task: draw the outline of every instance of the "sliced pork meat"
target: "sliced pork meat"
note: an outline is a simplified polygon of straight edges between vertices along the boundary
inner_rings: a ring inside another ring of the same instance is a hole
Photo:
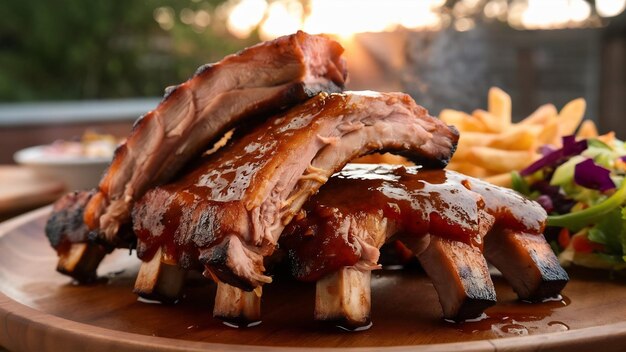
[[[451,182],[443,171],[421,171],[416,167],[407,168],[387,165],[349,164],[326,183],[317,194],[307,201],[299,214],[286,228],[280,240],[281,248],[287,251],[293,275],[300,280],[318,282],[316,303],[330,300],[324,292],[325,285],[347,287],[336,274],[349,267],[362,272],[378,268],[379,249],[385,242],[401,240],[416,254],[435,286],[446,318],[460,320],[476,317],[496,302],[495,290],[482,251],[482,238],[493,226],[493,219],[484,209],[485,203],[481,196],[469,190],[465,182]],[[366,324],[365,320],[354,318],[368,316],[370,309],[359,310],[353,309],[333,314],[316,314],[317,318],[325,320],[329,317],[343,316],[349,326]],[[360,292],[368,292],[359,283],[352,288]],[[315,310],[328,311],[324,303]],[[341,295],[350,296],[348,287]],[[356,313],[366,310],[368,314]]]
[[[54,216],[63,210],[57,208],[48,222],[47,235],[60,256],[58,270],[82,281],[86,270],[81,263],[88,262],[91,272],[87,277],[93,277],[99,261],[87,256],[92,252],[108,252],[117,247],[134,248],[135,238],[130,228],[130,210],[134,202],[149,188],[167,181],[179,172],[182,167],[224,135],[225,131],[245,120],[249,126],[271,115],[305,100],[321,91],[341,91],[346,77],[346,66],[341,56],[343,49],[338,43],[323,36],[312,36],[302,32],[287,36],[246,49],[215,64],[202,66],[191,79],[175,88],[168,89],[165,97],[156,109],[138,120],[125,144],[119,147],[107,172],[101,181],[97,192],[83,191],[80,198],[89,200],[80,204],[83,220],[69,219],[64,216]],[[69,206],[68,202],[62,199],[57,204]],[[78,198],[76,193],[68,197]],[[67,209],[75,214],[76,210]]]
[[[205,275],[214,277],[225,283],[247,290],[272,281],[264,274],[263,257],[272,253],[283,228],[300,209],[303,203],[351,159],[377,151],[391,151],[400,153],[416,163],[444,167],[454,151],[458,136],[456,130],[430,116],[407,95],[399,93],[347,92],[342,94],[321,94],[284,114],[269,120],[251,132],[211,155],[176,182],[151,189],[137,204],[133,211],[134,230],[138,238],[138,255],[145,261],[150,260],[158,249],[162,247],[164,257],[186,268],[196,265],[199,261],[205,270]]]
[[[118,148],[110,166],[99,185],[98,193],[92,197],[85,210],[84,219],[91,230],[99,230],[108,242],[115,243],[120,226],[129,222],[133,203],[151,187],[169,181],[187,162],[207,149],[227,131],[243,120],[260,119],[301,102],[322,91],[335,92],[342,90],[347,73],[345,64],[341,56],[343,49],[338,43],[326,37],[300,32],[268,42],[262,43],[226,57],[221,62],[202,66],[190,80],[168,90],[165,97],[158,107],[138,120],[126,142]]]

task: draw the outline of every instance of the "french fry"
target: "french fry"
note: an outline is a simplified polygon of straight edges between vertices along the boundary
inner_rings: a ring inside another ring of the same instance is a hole
[[[491,172],[482,167],[473,164],[468,162],[456,162],[454,157],[451,162],[448,164],[447,168],[458,172],[463,174],[470,175],[474,177],[483,178],[489,176]]]
[[[505,92],[499,88],[495,87],[491,87],[488,93],[488,112],[500,120],[504,129],[511,125],[512,108],[511,97]]]
[[[475,132],[463,131],[460,136],[459,143],[463,143],[469,146],[486,146],[499,136],[497,134],[481,132]]]
[[[595,124],[592,120],[587,120],[583,121],[576,136],[579,139],[593,138],[598,137],[598,132],[597,128]]]
[[[512,184],[512,177],[511,172],[507,172],[505,173],[497,174],[485,177],[484,176],[484,180],[495,185],[503,187],[507,187],[510,188]]]
[[[560,137],[558,119],[555,117],[548,120],[545,125],[538,137],[539,144],[548,144],[558,146],[561,144]]]
[[[440,112],[439,119],[449,125],[453,125],[457,126],[460,130],[464,124],[465,119],[467,119],[469,115],[463,112],[457,110],[449,109],[445,109]]]
[[[537,146],[537,136],[529,129],[509,129],[509,130],[494,137],[487,145],[488,147],[507,150],[534,150]]]
[[[559,114],[559,130],[562,136],[572,135],[576,130],[580,124],[583,118],[585,112],[586,106],[586,102],[583,98],[579,98],[569,102],[564,106]]]
[[[511,117],[512,109],[511,97],[501,89],[492,86],[488,93],[488,105],[487,110],[478,109],[469,114],[461,111],[446,109],[441,112],[440,118],[447,123],[456,126],[460,133],[456,152],[447,168],[475,177],[482,178],[492,183],[507,187],[511,185],[510,172],[523,169],[540,157],[537,151],[540,146],[548,144],[557,147],[561,146],[563,136],[573,134],[579,127],[578,138],[596,137],[598,135],[596,125],[591,121],[586,121],[581,124],[585,112],[586,104],[584,99],[578,98],[565,105],[559,112],[553,104],[544,104],[518,123],[512,123]],[[597,138],[611,142],[612,135],[605,135]]]
[[[545,125],[525,125],[515,124],[510,127],[510,129],[517,130],[517,129],[526,130],[532,133],[536,136],[538,137],[544,129]]]
[[[470,161],[476,165],[497,173],[509,172],[515,170],[521,170],[535,160],[535,151],[512,151],[486,147],[473,147],[471,150],[471,156]]]
[[[450,125],[454,125],[461,131],[465,131],[484,132],[488,130],[483,122],[470,115],[460,111],[449,109],[444,109],[440,114],[440,119],[446,123]]]
[[[457,146],[457,149],[454,155],[454,158],[459,159],[465,159],[468,157],[471,147],[476,146],[486,146],[492,142],[498,135],[494,134],[479,132],[466,132],[461,132]]]
[[[534,112],[530,115],[518,123],[518,125],[542,125],[546,123],[550,119],[558,116],[558,112],[556,108],[553,104],[546,104],[541,106]]]
[[[616,132],[612,131],[605,134],[598,136],[598,139],[603,142],[609,145],[612,145],[615,141],[615,133]]]
[[[507,128],[506,122],[497,116],[493,115],[487,111],[478,109],[473,112],[472,115],[475,119],[482,122],[485,127],[486,131],[496,133],[500,133]],[[510,126],[510,120],[509,123]]]

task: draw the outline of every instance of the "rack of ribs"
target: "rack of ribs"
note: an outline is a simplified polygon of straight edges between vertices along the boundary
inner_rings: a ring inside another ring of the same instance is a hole
[[[135,248],[142,262],[134,288],[140,296],[174,302],[180,293],[188,270],[198,270],[218,283],[213,315],[241,327],[260,322],[260,301],[263,285],[272,281],[264,266],[279,244],[286,250],[295,278],[317,282],[315,319],[338,322],[349,329],[360,329],[370,323],[370,271],[378,268],[380,246],[392,241],[402,242],[417,256],[438,293],[444,317],[458,321],[476,317],[497,300],[486,261],[496,265],[521,299],[535,301],[558,294],[569,279],[542,236],[547,213],[537,204],[507,190],[443,169],[453,154],[459,137],[457,130],[432,117],[404,93],[342,92],[347,74],[340,44],[325,37],[298,33],[248,48],[215,64],[202,66],[190,80],[168,90],[159,106],[138,120],[126,142],[118,148],[111,164],[96,190],[69,193],[56,203],[46,226],[46,234],[59,255],[58,270],[81,281],[93,280],[100,260],[110,251],[119,247]],[[350,165],[340,172],[349,161],[376,152],[392,152],[421,167]]]
[[[401,154],[418,164],[434,167],[444,167],[454,151],[458,137],[457,131],[431,116],[404,93],[346,92],[335,94],[321,94],[279,116],[273,118],[204,159],[175,182],[152,188],[137,202],[133,211],[134,231],[138,238],[137,253],[144,262],[138,276],[135,289],[139,294],[153,298],[170,294],[162,292],[162,282],[172,280],[165,275],[162,267],[175,265],[185,269],[200,269],[205,275],[220,282],[220,287],[229,290],[236,288],[259,293],[261,286],[273,280],[265,274],[263,259],[273,253],[283,229],[299,211],[306,200],[351,159],[377,151],[389,151]],[[227,318],[220,306],[216,305],[215,315]],[[240,302],[247,301],[244,293]]]
[[[126,142],[117,149],[112,162],[94,194],[78,196],[69,195],[59,202],[49,220],[47,234],[60,257],[58,270],[82,281],[93,279],[99,260],[84,257],[90,253],[106,253],[116,247],[133,247],[135,239],[130,228],[130,215],[133,204],[150,188],[169,181],[177,175],[184,166],[208,149],[229,130],[243,123],[250,125],[297,104],[320,92],[338,92],[343,89],[347,73],[345,62],[341,57],[343,49],[337,42],[324,36],[298,33],[259,44],[227,57],[217,63],[200,67],[192,78],[178,86],[167,89],[165,97],[157,107],[137,120]],[[63,232],[67,226],[55,222],[80,213],[87,227],[82,227],[78,218],[71,222],[81,229],[80,233],[74,232],[71,236]],[[78,207],[83,209],[69,213],[63,209]],[[80,204],[70,205],[77,200]]]
[[[282,248],[287,251],[293,275],[302,281],[317,281],[315,317],[319,320],[329,320],[351,329],[369,324],[370,270],[378,268],[378,250],[385,242],[402,240],[416,254],[438,293],[445,318],[456,320],[474,319],[497,300],[485,258],[497,267],[522,299],[536,300],[558,295],[569,279],[542,234],[547,214],[539,205],[512,191],[455,172],[442,170],[421,170],[417,167],[382,165],[351,164],[333,176],[304,206],[296,217],[286,228],[280,242]]]

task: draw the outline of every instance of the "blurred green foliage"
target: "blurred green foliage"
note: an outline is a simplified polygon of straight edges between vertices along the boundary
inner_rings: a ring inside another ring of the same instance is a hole
[[[112,0],[1,0],[0,5],[0,102],[17,101],[112,98],[161,95],[166,86],[179,83],[190,77],[199,65],[217,60],[254,42],[255,38],[245,41],[235,39],[210,27],[200,33],[191,26],[181,23],[179,14],[184,7],[196,10],[201,8],[214,9],[221,1],[159,0],[132,0],[128,1]],[[154,10],[164,6],[173,9],[174,27],[168,30],[162,29],[154,18]]]

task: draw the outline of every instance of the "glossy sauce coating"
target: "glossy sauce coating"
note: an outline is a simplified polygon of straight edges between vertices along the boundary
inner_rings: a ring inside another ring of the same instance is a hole
[[[272,253],[284,226],[299,209],[308,195],[315,193],[322,184],[351,158],[381,150],[400,150],[413,161],[440,165],[449,159],[458,137],[455,131],[431,116],[405,93],[345,92],[340,94],[321,94],[283,114],[267,120],[248,133],[244,131],[241,136],[187,170],[179,181],[151,189],[134,207],[133,216],[134,229],[138,239],[138,254],[142,260],[149,260],[159,247],[174,261],[186,267],[199,252],[202,263],[251,263],[251,256],[266,256]],[[225,254],[228,248],[241,248],[240,241],[249,251],[238,250],[237,258]],[[260,267],[255,263],[255,268],[239,272],[256,272]],[[235,241],[234,247],[228,247],[231,239]]]
[[[417,167],[400,167],[388,165],[348,165],[343,171],[334,175],[303,207],[303,213],[286,228],[280,243],[289,254],[293,274],[300,280],[315,280],[344,266],[356,265],[360,258],[355,241],[356,231],[345,230],[351,221],[356,224],[363,223],[366,218],[386,219],[395,223],[395,232],[405,236],[420,237],[428,234],[466,243],[482,249],[482,235],[479,230],[480,212],[484,211],[495,217],[497,226],[520,229],[533,233],[541,233],[546,215],[518,194],[457,173],[444,170],[421,170]],[[515,209],[507,209],[510,204]]]
[[[228,234],[241,234],[245,237],[254,225],[247,213],[260,206],[274,186],[271,182],[284,182],[289,180],[276,179],[277,170],[294,161],[294,157],[313,156],[328,143],[317,136],[331,134],[340,126],[350,122],[338,117],[351,115],[353,106],[348,95],[322,93],[286,113],[265,122],[249,133],[245,134],[221,150],[200,160],[176,182],[158,187],[148,192],[134,209],[134,229],[138,239],[138,255],[144,260],[149,260],[159,247],[163,248],[165,254],[184,265],[197,253],[199,248],[205,248],[218,243]],[[287,176],[299,178],[302,171]],[[381,100],[397,99],[393,94]],[[379,99],[378,96],[365,99]]]
[[[184,266],[198,252],[198,248],[205,248],[217,243],[230,234],[246,233],[250,227],[248,211],[257,206],[265,199],[273,171],[303,147],[320,149],[325,144],[316,137],[339,111],[350,112],[350,107],[346,102],[346,96],[338,94],[321,94],[286,114],[265,122],[249,133],[236,139],[231,145],[202,159],[178,181],[150,190],[134,209],[134,229],[138,239],[138,255],[144,260],[150,259],[159,247],[163,248],[165,254]]]
[[[110,242],[122,224],[129,222],[133,204],[150,188],[171,180],[186,164],[209,146],[212,140],[239,124],[266,117],[302,102],[322,91],[330,92],[343,90],[347,72],[345,62],[341,57],[343,49],[339,43],[323,35],[310,35],[298,30],[295,34],[285,36],[247,48],[216,63],[203,66],[187,81],[173,88],[168,88],[164,98],[156,109],[137,120],[129,137],[117,150],[110,166],[99,185],[99,192],[86,208],[85,220],[90,229],[99,229]]]
[[[482,239],[479,230],[480,213],[484,208],[484,202],[480,196],[472,192],[462,183],[449,180],[446,172],[439,170],[420,171],[416,166],[411,168],[353,164],[334,176],[303,207],[303,216],[294,220],[285,230],[280,243],[288,250],[296,277],[305,280],[314,280],[343,266],[355,265],[359,258],[355,245],[355,231],[346,228],[352,224],[364,224],[367,217],[394,222],[396,232],[413,236],[423,236],[430,234],[466,243],[478,247],[482,247]]]
[[[471,190],[479,194],[484,198],[487,211],[495,217],[495,221],[494,227],[499,228],[505,228],[517,232],[523,232],[531,234],[542,234],[546,224],[547,214],[543,208],[536,202],[528,199],[511,189],[500,187],[478,179],[468,177],[461,174],[448,171],[447,174],[451,180],[469,179]]]

